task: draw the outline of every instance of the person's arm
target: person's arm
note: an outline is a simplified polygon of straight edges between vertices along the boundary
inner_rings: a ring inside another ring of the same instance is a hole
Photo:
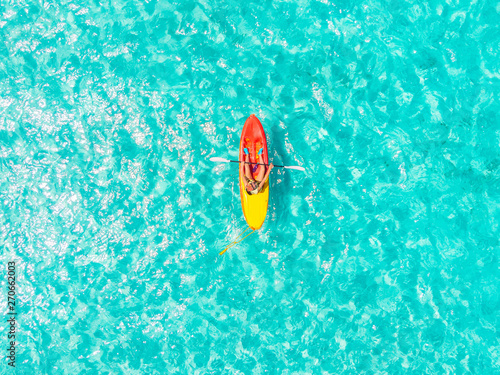
[[[271,171],[274,167],[275,166],[271,163],[269,166],[269,168],[267,170],[263,180],[260,183],[258,188],[259,190],[260,191],[264,185],[268,178]]]
[[[248,183],[247,178],[244,171],[246,161],[245,163],[245,161],[240,163],[240,174],[242,177],[243,181],[245,185]]]

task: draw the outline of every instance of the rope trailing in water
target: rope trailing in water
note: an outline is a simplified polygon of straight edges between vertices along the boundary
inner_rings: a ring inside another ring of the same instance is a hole
[[[219,255],[221,255],[225,253],[228,249],[236,245],[242,241],[256,230],[253,230],[246,235],[245,237],[241,238],[247,231],[248,230],[252,228],[248,227],[242,233],[236,237],[236,239],[229,244],[224,250],[219,253]]]

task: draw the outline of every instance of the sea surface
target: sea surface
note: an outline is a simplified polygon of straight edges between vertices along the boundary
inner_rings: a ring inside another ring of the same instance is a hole
[[[0,5],[0,232],[2,374],[498,374],[500,370],[500,2],[491,0],[379,1],[375,0],[215,1],[4,0]],[[240,134],[246,118],[254,112],[267,132],[270,159],[276,164],[304,166],[306,172],[276,168],[271,174],[268,216],[262,228],[219,257],[219,252],[246,228],[239,197],[237,164],[210,162],[211,156],[237,160]],[[7,365],[7,263],[16,263],[16,370]]]

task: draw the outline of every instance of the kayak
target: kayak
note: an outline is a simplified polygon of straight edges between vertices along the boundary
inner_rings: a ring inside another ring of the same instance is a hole
[[[243,128],[240,139],[239,158],[240,161],[245,160],[244,148],[247,148],[250,155],[250,159],[252,163],[263,163],[268,164],[268,154],[266,136],[262,124],[253,113],[246,121]],[[251,195],[246,191],[240,169],[240,193],[243,212],[246,220],[250,228],[255,230],[261,228],[266,216],[269,197],[269,178],[265,183],[259,194]],[[267,168],[263,165],[254,166],[250,165],[254,176],[257,176],[261,168]],[[259,156],[258,151],[262,148],[263,152]]]

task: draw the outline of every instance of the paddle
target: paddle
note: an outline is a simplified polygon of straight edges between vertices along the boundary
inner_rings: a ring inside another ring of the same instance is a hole
[[[243,163],[259,165],[264,165],[268,166],[270,164],[260,163],[249,163],[242,161],[240,161],[230,160],[218,157],[213,157],[209,159],[214,162],[222,162],[227,163],[231,162],[236,163]],[[274,167],[278,167],[288,169],[293,169],[303,171],[305,171],[305,168],[298,166],[288,166],[278,165],[274,165]]]

